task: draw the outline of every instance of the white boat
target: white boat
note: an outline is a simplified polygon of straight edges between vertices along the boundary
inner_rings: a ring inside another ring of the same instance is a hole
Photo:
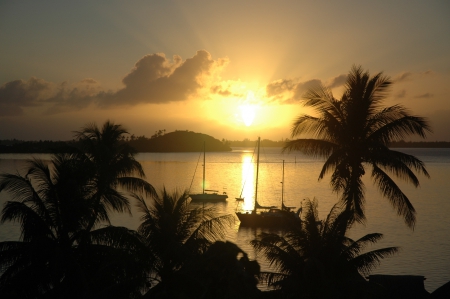
[[[206,158],[206,154],[205,145],[204,143],[203,160],[203,172],[202,189],[202,193],[190,194],[189,195],[193,203],[194,202],[225,202],[228,197],[228,196],[225,191],[221,194],[219,194],[219,191],[215,190],[205,189],[205,176]]]
[[[284,191],[284,186],[282,188],[281,209],[273,206],[262,206],[257,202],[258,190],[259,159],[260,139],[258,137],[257,152],[257,162],[256,177],[254,201],[254,207],[252,211],[242,212],[243,211],[236,212],[236,215],[240,221],[240,226],[256,227],[283,228],[292,223],[296,223],[300,221],[299,212],[300,214],[300,208],[297,213],[291,211],[295,207],[286,207],[284,204],[284,199],[283,195]],[[283,180],[281,183],[284,185],[284,159],[283,162]]]

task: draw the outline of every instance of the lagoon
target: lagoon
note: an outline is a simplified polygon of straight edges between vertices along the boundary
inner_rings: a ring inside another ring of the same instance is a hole
[[[417,211],[417,222],[414,230],[409,229],[372,184],[369,176],[363,177],[366,188],[366,210],[367,222],[363,225],[355,225],[350,232],[352,238],[357,238],[369,233],[376,232],[384,234],[384,239],[378,242],[372,249],[397,245],[402,248],[397,255],[383,260],[372,274],[425,275],[425,287],[430,293],[450,280],[450,180],[450,149],[396,149],[416,156],[424,162],[431,178],[419,176],[421,187],[415,188],[409,184],[396,180],[403,191],[410,199]],[[323,161],[304,156],[298,152],[282,153],[280,148],[261,148],[258,201],[263,205],[280,205],[282,186],[282,162],[285,161],[284,180],[284,197],[286,205],[299,207],[303,198],[316,198],[319,203],[319,217],[324,218],[338,198],[331,190],[328,176],[318,182],[318,177]],[[220,213],[234,214],[236,209],[248,210],[253,207],[255,163],[253,148],[233,148],[232,152],[222,152],[206,153],[206,189],[213,189],[227,192],[229,197],[226,203],[215,204]],[[201,191],[202,175],[202,153],[139,153],[136,158],[143,166],[148,180],[156,189],[181,190],[190,189],[192,193]],[[234,242],[249,254],[250,258],[259,260],[264,270],[270,268],[261,258],[256,256],[249,243],[260,230],[248,228],[240,228],[237,218],[235,225],[227,233],[227,240]],[[35,155],[21,154],[0,154],[0,172],[14,172],[23,170],[23,162],[32,156],[47,160],[51,155],[39,154]],[[135,229],[139,224],[139,215],[133,205],[133,216],[118,214],[112,217],[113,225],[125,226]],[[19,236],[19,230],[16,224],[6,223],[0,225],[0,241],[17,240]],[[244,204],[238,204],[234,199],[242,194],[245,199]],[[3,192],[0,196],[0,206],[9,199]]]

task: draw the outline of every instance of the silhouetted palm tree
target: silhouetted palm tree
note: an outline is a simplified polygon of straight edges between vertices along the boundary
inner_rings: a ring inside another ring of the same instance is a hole
[[[146,287],[146,273],[136,255],[142,248],[142,241],[137,233],[124,228],[118,228],[110,226],[93,231],[87,230],[92,208],[91,196],[93,192],[89,173],[80,167],[83,163],[78,160],[79,155],[69,154],[58,154],[53,156],[50,164],[38,159],[28,161],[26,175],[16,174],[1,174],[0,179],[0,192],[8,192],[13,200],[6,202],[1,214],[1,222],[11,221],[20,223],[20,241],[6,241],[0,243],[0,298],[36,298],[42,296],[58,298],[122,297],[140,293],[140,289]],[[83,246],[79,246],[81,237],[85,240]]]
[[[218,215],[213,207],[203,207],[197,208],[189,206],[190,198],[186,191],[182,193],[174,192],[170,195],[164,187],[160,195],[153,196],[154,200],[149,207],[141,196],[136,196],[139,202],[138,207],[143,214],[141,218],[142,221],[138,230],[144,237],[149,250],[154,258],[155,263],[153,267],[154,274],[152,279],[161,282],[165,282],[170,280],[175,272],[188,260],[196,257],[205,252],[214,241],[224,238],[225,228],[234,221],[233,215]]]
[[[373,268],[379,264],[381,259],[397,252],[398,247],[390,247],[364,252],[365,247],[370,244],[375,243],[382,238],[382,234],[376,233],[368,234],[357,240],[350,239],[347,235],[353,219],[350,211],[342,209],[336,205],[331,210],[325,221],[319,221],[316,201],[306,201],[303,207],[302,225],[294,226],[284,235],[269,233],[263,233],[250,242],[256,250],[264,255],[277,272],[269,273],[264,273],[263,278],[267,281],[268,285],[281,290],[283,296],[304,296],[304,298],[361,298],[361,293],[366,290],[367,284],[362,275],[367,275]]]
[[[152,185],[144,180],[145,174],[141,165],[135,158],[135,150],[122,140],[123,135],[129,133],[120,125],[106,120],[101,129],[92,123],[76,133],[75,137],[81,142],[82,152],[87,156],[85,170],[89,172],[94,179],[95,193],[92,197],[94,203],[91,218],[88,227],[89,231],[98,221],[109,221],[108,210],[120,212],[130,212],[129,202],[124,193],[118,191],[118,186],[126,191],[139,192],[143,192],[147,195],[154,196],[156,192]]]
[[[401,105],[385,107],[381,105],[391,81],[380,73],[372,77],[360,67],[354,66],[349,73],[346,84],[346,88],[340,100],[335,99],[330,89],[322,86],[309,90],[304,96],[305,100],[304,105],[315,109],[319,116],[302,115],[294,122],[292,130],[292,138],[303,135],[315,137],[317,139],[305,138],[288,141],[284,149],[293,150],[298,150],[308,155],[323,157],[327,159],[319,175],[319,179],[323,178],[326,173],[331,172],[331,184],[334,192],[342,193],[341,201],[345,204],[346,208],[354,212],[355,219],[360,222],[365,221],[364,206],[364,186],[362,179],[367,167],[371,167],[371,177],[382,193],[391,203],[396,210],[398,215],[403,216],[406,224],[413,229],[415,222],[415,210],[408,198],[400,189],[388,173],[412,183],[417,187],[420,183],[413,171],[429,176],[422,161],[411,155],[389,149],[389,144],[393,141],[399,140],[411,135],[418,135],[423,138],[431,130],[427,122],[424,118],[412,115]]]

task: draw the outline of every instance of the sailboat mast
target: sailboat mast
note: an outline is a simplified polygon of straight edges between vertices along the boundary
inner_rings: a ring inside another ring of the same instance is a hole
[[[203,174],[202,189],[203,194],[205,194],[205,154],[206,152],[205,143],[204,141],[204,146],[203,161]]]
[[[282,183],[281,181],[282,187],[282,195],[281,199],[282,203],[282,209],[284,205],[284,162],[285,162],[283,159],[282,170]]]
[[[257,161],[256,176],[255,193],[255,201],[254,210],[256,211],[257,198],[258,190],[258,181],[259,169],[259,165],[260,147],[260,137],[258,137],[257,152]]]

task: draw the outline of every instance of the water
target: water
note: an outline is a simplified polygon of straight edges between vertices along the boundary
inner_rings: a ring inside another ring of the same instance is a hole
[[[383,233],[385,237],[370,249],[392,246],[398,246],[402,249],[396,256],[385,259],[371,274],[421,275],[426,277],[425,284],[426,289],[431,292],[450,280],[450,218],[448,214],[450,210],[450,149],[398,149],[416,156],[426,163],[426,167],[432,178],[419,176],[421,186],[416,189],[412,185],[396,180],[417,211],[417,222],[414,231],[408,228],[391,207],[388,200],[384,199],[372,185],[370,178],[365,176],[367,225],[355,225],[350,232],[351,237],[355,239],[371,232]],[[337,200],[337,195],[331,192],[328,176],[318,182],[318,176],[324,161],[312,159],[297,153],[283,154],[279,148],[261,148],[258,194],[258,201],[263,205],[280,205],[282,186],[282,161],[285,160],[284,179],[284,197],[286,206],[298,206],[303,198],[315,198],[319,201],[319,217],[324,218]],[[256,157],[253,157],[253,148],[234,148],[232,152],[218,153],[206,153],[206,189],[213,189],[226,192],[229,196],[227,203],[216,204],[218,211],[225,214],[234,214],[236,209],[252,209],[253,203],[255,163]],[[190,188],[191,192],[201,192],[202,162],[201,153],[141,153],[136,156],[143,166],[149,182],[158,190],[164,187],[169,190],[184,190]],[[258,258],[264,270],[270,268],[261,258],[256,256],[249,242],[261,231],[258,229],[240,228],[237,220],[235,226],[227,232],[227,240],[237,243],[252,258]],[[5,172],[15,172],[23,167],[23,161],[31,155],[11,154],[0,154],[0,171]],[[139,215],[133,206],[133,216],[122,214],[113,216],[113,224],[135,229],[139,224]],[[17,224],[5,223],[0,226],[0,241],[15,240],[20,236]],[[240,196],[241,192],[246,201],[239,207],[234,198]],[[5,194],[0,194],[0,205],[8,199]],[[39,158],[48,159],[50,155],[34,155]]]

